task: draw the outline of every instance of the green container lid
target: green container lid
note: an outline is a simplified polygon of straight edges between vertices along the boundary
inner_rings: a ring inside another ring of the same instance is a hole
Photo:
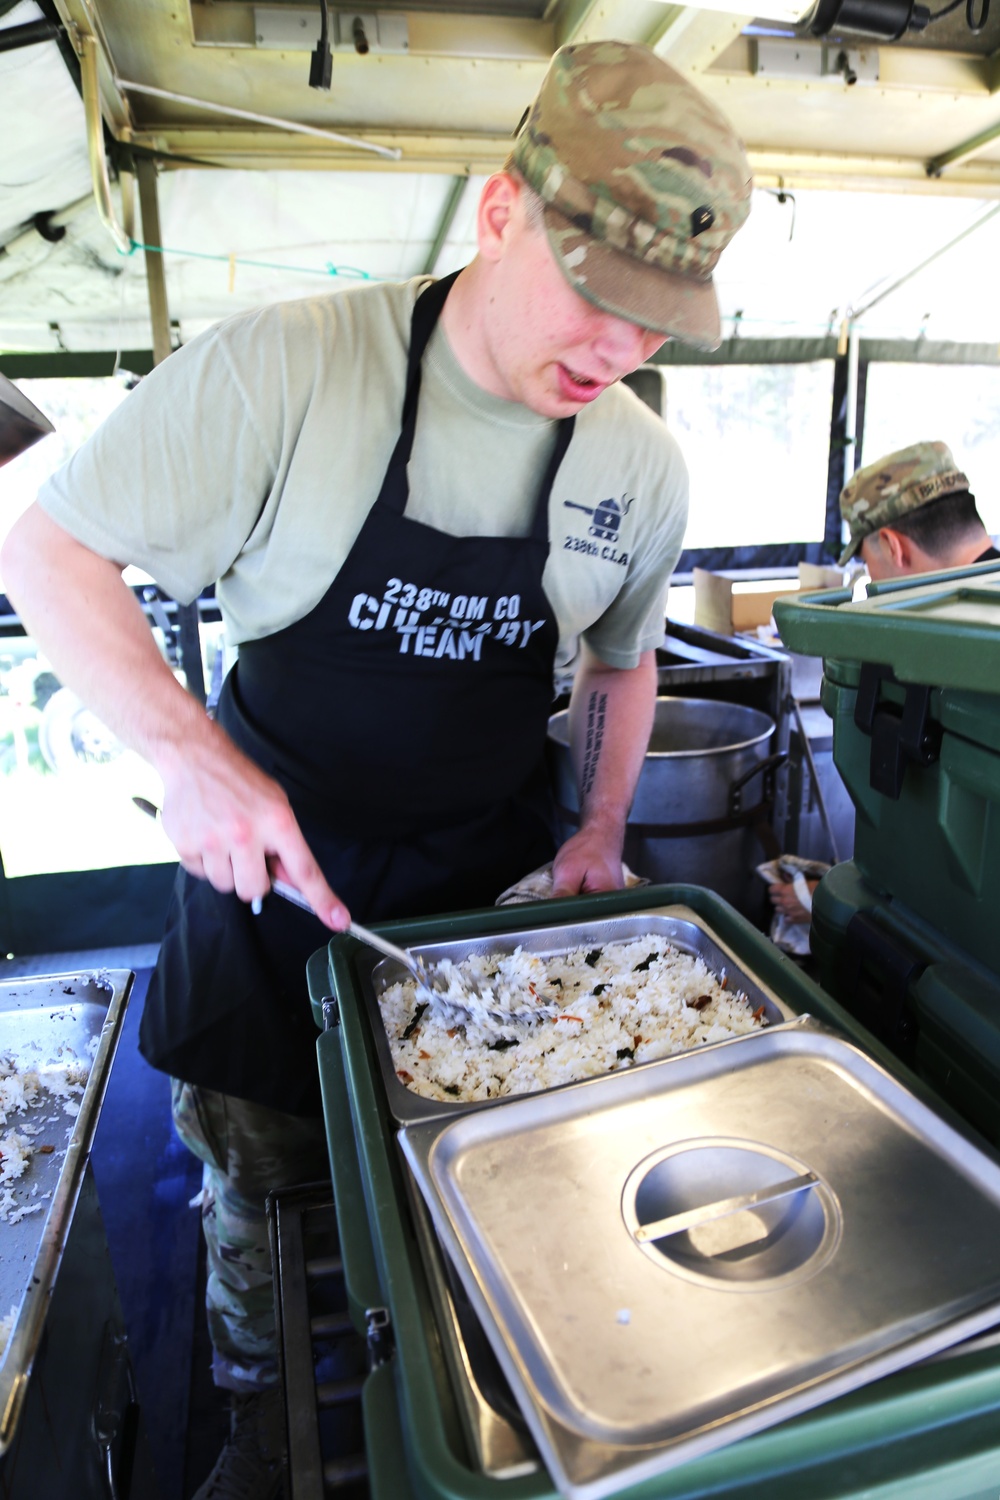
[[[774,616],[784,645],[795,652],[848,662],[876,662],[890,666],[899,680],[994,694],[1000,693],[1000,565],[992,561],[962,569],[870,584],[867,598],[854,602],[848,589],[784,597],[775,601]]]

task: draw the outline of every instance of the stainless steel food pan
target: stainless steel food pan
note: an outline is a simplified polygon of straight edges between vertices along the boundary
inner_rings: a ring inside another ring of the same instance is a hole
[[[10,1117],[4,1129],[18,1129],[23,1122],[43,1127],[31,1140],[34,1146],[52,1145],[53,1151],[33,1154],[28,1171],[14,1186],[20,1202],[43,1204],[43,1210],[14,1223],[0,1222],[0,1317],[15,1311],[14,1326],[0,1361],[0,1454],[6,1451],[16,1431],[31,1371],[44,1331],[45,1317],[76,1207],[134,976],[127,970],[34,977],[0,983],[0,1055],[39,1061],[54,1057],[61,1046],[91,1067],[75,1118],[65,1112],[60,1101]]]
[[[994,1325],[1000,1313],[1000,1167],[857,1048],[813,1023],[776,1027],[562,1089],[511,1099],[506,1107],[412,1126],[399,1133],[403,1151],[554,1480],[572,1500],[597,1500],[864,1384]]]
[[[663,938],[683,952],[700,957],[715,975],[726,973],[730,988],[741,989],[756,1006],[762,1006],[769,1026],[794,1019],[794,1011],[717,936],[706,921],[687,906],[673,905],[596,920],[575,922],[557,926],[534,926],[515,931],[423,945],[410,944],[425,961],[437,962],[444,958],[459,961],[473,954],[513,952],[517,947],[541,956],[551,956],[580,947],[632,940],[648,934]],[[428,1119],[445,1117],[506,1103],[508,1099],[454,1104],[422,1098],[397,1077],[378,1002],[385,989],[408,976],[397,964],[368,950],[355,969],[370,1018],[376,1051],[392,1118],[404,1125]]]

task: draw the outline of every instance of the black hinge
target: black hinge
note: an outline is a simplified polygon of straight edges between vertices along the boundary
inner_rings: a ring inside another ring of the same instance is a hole
[[[902,706],[879,699],[882,681],[898,682],[892,669],[884,664],[866,662],[862,664],[854,712],[855,725],[871,738],[870,767],[870,787],[893,800],[898,800],[907,763],[927,766],[939,758],[942,734],[941,727],[929,718],[931,687],[909,683],[904,685],[904,702]]]

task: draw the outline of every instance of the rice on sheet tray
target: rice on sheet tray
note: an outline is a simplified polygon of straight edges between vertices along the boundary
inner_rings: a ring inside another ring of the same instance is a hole
[[[25,1041],[19,1051],[0,1050],[0,1223],[16,1225],[23,1219],[47,1213],[52,1197],[52,1188],[45,1189],[44,1182],[53,1180],[51,1172],[32,1170],[37,1157],[44,1163],[58,1162],[61,1169],[100,1039],[96,1034],[87,1044],[83,1058],[66,1042],[55,1040],[44,1045],[36,1040]],[[25,1240],[5,1240],[6,1231],[0,1230],[0,1262],[10,1266],[25,1259]],[[19,1305],[16,1301],[0,1319],[0,1360],[4,1355],[17,1321]]]
[[[35,1155],[65,1157],[65,1138],[72,1134],[73,1124],[66,1126],[58,1111],[75,1122],[100,1037],[92,1037],[87,1048],[88,1055],[83,1059],[65,1042],[45,1049],[36,1041],[27,1041],[21,1054],[0,1052],[0,1221],[15,1224],[28,1215],[40,1213],[52,1193],[45,1191],[38,1200],[38,1185],[24,1180]]]
[[[421,1096],[442,1102],[475,1101],[531,1092],[649,1061],[764,1027],[763,1007],[755,1008],[743,993],[726,989],[725,971],[718,979],[699,957],[684,954],[661,937],[653,935],[542,957],[516,949],[513,953],[472,955],[453,968],[479,981],[488,1004],[494,996],[498,1010],[522,1003],[530,988],[559,999],[559,1017],[527,1024],[463,1024],[435,1019],[432,1008],[417,1001],[412,979],[391,986],[378,998],[397,1074],[405,1085]]]

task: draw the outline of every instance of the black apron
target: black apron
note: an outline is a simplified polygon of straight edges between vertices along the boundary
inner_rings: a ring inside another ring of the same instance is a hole
[[[414,305],[401,431],[379,492],[345,564],[312,612],[270,637],[244,644],[221,692],[217,718],[237,745],[285,788],[300,826],[330,883],[359,921],[369,922],[489,905],[503,889],[554,854],[553,813],[544,756],[558,628],[541,583],[548,552],[548,506],[551,487],[572,435],[573,418],[561,421],[527,538],[454,537],[407,518],[408,466],[416,424],[422,355],[455,277],[431,284]],[[151,1064],[187,1081],[293,1113],[320,1113],[314,1025],[305,982],[305,962],[328,935],[318,919],[272,896],[256,918],[243,902],[180,870],[141,1026],[140,1049]]]

